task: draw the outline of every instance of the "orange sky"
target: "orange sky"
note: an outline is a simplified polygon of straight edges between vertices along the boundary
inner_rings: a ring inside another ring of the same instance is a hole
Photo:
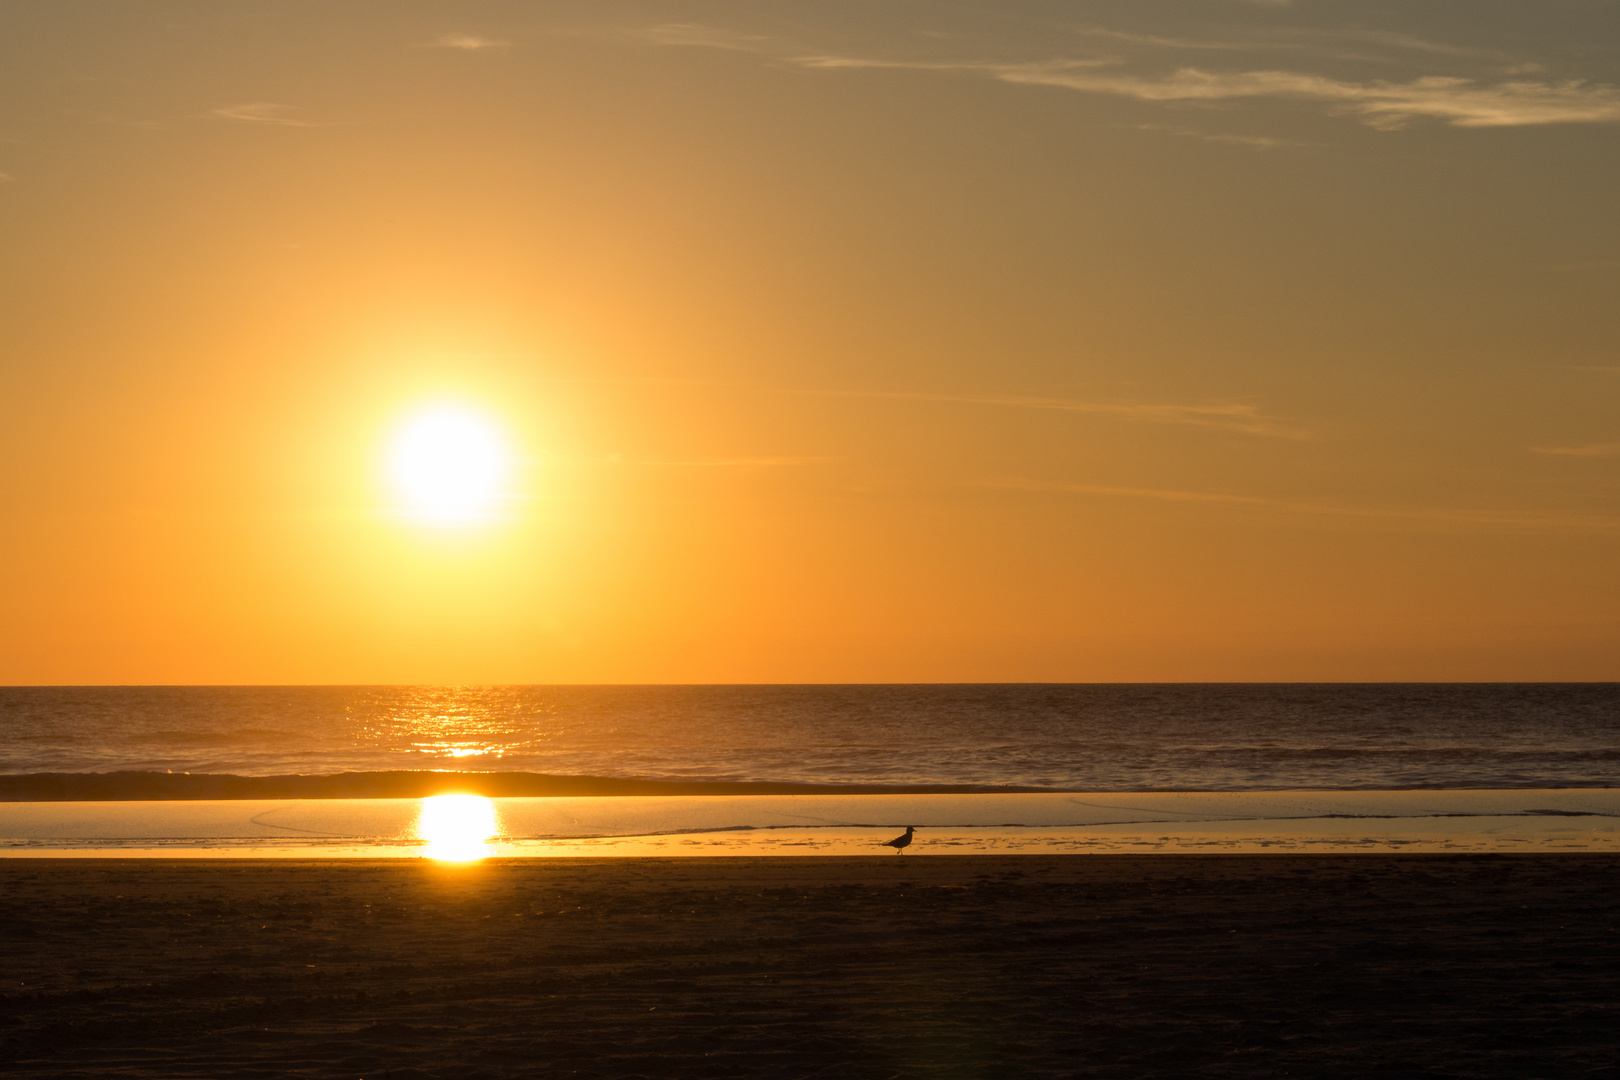
[[[62,0],[0,9],[0,682],[187,683],[1620,679],[1620,187],[1620,8],[1532,3],[950,3],[928,2],[235,3]],[[385,478],[389,438],[415,410],[447,401],[487,413],[516,455],[497,519],[447,528],[403,517]]]

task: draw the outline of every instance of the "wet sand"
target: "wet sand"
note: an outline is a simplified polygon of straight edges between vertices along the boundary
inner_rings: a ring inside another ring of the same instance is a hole
[[[7,860],[0,864],[0,1071],[10,1076],[241,1077],[847,1077],[1620,1076],[1620,857],[1566,854],[1553,856],[1226,855],[501,860],[461,866],[415,861]]]
[[[561,797],[484,799],[489,819],[458,839],[494,857],[868,855],[907,824],[920,828],[912,854],[1036,854],[1174,852],[1192,853],[1425,851],[1434,853],[1620,851],[1620,789],[1512,789],[1504,790],[782,795]],[[422,821],[424,799],[291,799],[279,800],[62,801],[0,802],[0,858],[39,856],[108,857],[420,857],[435,830]]]

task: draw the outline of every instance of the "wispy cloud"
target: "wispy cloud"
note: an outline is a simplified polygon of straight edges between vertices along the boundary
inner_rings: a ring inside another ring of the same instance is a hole
[[[973,74],[1015,84],[1045,86],[1161,104],[1230,102],[1271,99],[1318,103],[1380,129],[1394,130],[1426,119],[1468,129],[1582,123],[1620,123],[1620,86],[1586,80],[1540,80],[1518,77],[1540,68],[1497,52],[1428,41],[1405,34],[1357,29],[1302,32],[1302,39],[1240,42],[1172,38],[1092,27],[1077,27],[1078,34],[1162,52],[1179,50],[1252,51],[1310,48],[1353,42],[1411,54],[1453,58],[1487,59],[1516,76],[1496,79],[1441,75],[1359,81],[1286,69],[1215,70],[1186,65],[1167,72],[1143,73],[1119,57],[1063,58],[1025,62],[896,59],[833,53],[797,54],[772,46],[766,38],[694,24],[670,24],[644,30],[641,35],[660,44],[748,51],[811,70],[881,69]],[[1261,146],[1246,136],[1213,136],[1210,141],[1242,141]]]
[[[1005,80],[1119,95],[1147,101],[1214,101],[1244,98],[1279,98],[1327,102],[1380,128],[1399,128],[1423,117],[1462,127],[1498,127],[1567,123],[1620,122],[1620,87],[1576,81],[1555,84],[1523,81],[1485,84],[1457,77],[1429,76],[1402,83],[1386,81],[1358,83],[1287,71],[1218,73],[1186,68],[1157,79],[1098,75],[1085,72],[1031,69],[998,73]]]
[[[716,458],[673,460],[642,460],[639,464],[651,466],[714,468],[754,468],[787,467],[823,464],[834,459],[826,457],[745,457],[741,458]]]
[[[1620,518],[1549,514],[1537,511],[1487,510],[1441,507],[1392,507],[1360,506],[1270,498],[1243,494],[1064,483],[1017,478],[978,481],[973,487],[1185,503],[1225,504],[1304,515],[1491,526],[1511,526],[1541,528],[1620,530]]]
[[[796,392],[809,396],[898,400],[1004,407],[1104,415],[1128,420],[1216,428],[1260,436],[1287,438],[1307,438],[1309,432],[1285,425],[1263,413],[1254,404],[1226,403],[1202,405],[1106,402],[1026,396],[962,395],[910,392],[809,390]]]
[[[295,106],[269,103],[247,103],[216,108],[209,115],[216,118],[233,121],[265,125],[295,127],[313,127],[318,125],[298,118],[292,114],[298,112]]]
[[[1580,457],[1600,457],[1620,454],[1620,443],[1597,443],[1566,447],[1530,447],[1532,453],[1546,455]]]
[[[1258,149],[1267,149],[1282,146],[1294,147],[1310,145],[1301,141],[1274,137],[1202,131],[1156,124],[1138,124],[1136,130],[1159,132],[1219,144],[1242,146]]]
[[[1267,98],[1321,102],[1381,129],[1397,129],[1420,119],[1435,119],[1458,127],[1498,127],[1569,123],[1620,123],[1620,87],[1583,81],[1555,83],[1527,81],[1488,83],[1452,76],[1428,76],[1404,82],[1386,81],[1350,82],[1307,73],[1277,70],[1218,72],[1188,67],[1160,76],[1143,76],[1112,70],[1100,62],[1066,60],[1025,64],[966,64],[933,66],[985,74],[1008,83],[1048,86],[1157,103],[1212,102]],[[910,63],[894,64],[832,57],[807,57],[796,61],[810,68],[916,66]]]
[[[510,47],[510,41],[491,39],[476,35],[460,33],[445,34],[432,42],[427,47],[472,51]]]

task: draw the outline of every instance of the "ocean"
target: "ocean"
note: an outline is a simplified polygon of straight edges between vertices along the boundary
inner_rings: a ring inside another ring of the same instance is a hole
[[[1195,792],[1577,788],[1614,787],[1620,762],[1620,684],[1279,684],[336,687],[16,687],[0,689],[0,775],[184,773],[249,777],[451,771],[741,784],[865,785],[903,791],[1000,788],[1061,792]]]

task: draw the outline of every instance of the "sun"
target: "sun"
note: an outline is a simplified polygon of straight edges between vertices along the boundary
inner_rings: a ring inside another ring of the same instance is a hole
[[[424,409],[409,417],[396,432],[389,457],[389,474],[394,490],[411,518],[434,524],[462,524],[491,519],[500,501],[510,467],[510,456],[497,424],[487,416],[469,407],[445,405]]]

